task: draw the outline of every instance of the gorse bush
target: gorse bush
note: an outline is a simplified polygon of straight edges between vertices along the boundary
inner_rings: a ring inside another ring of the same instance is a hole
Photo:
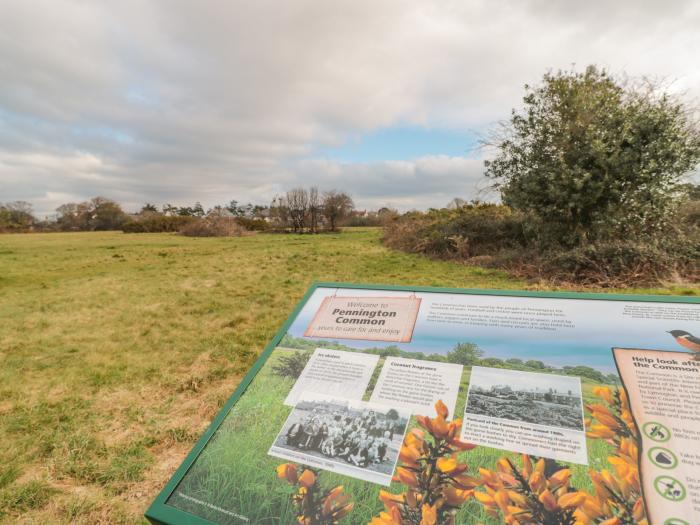
[[[596,243],[563,251],[554,251],[540,261],[539,268],[540,275],[556,279],[586,284],[613,286],[632,284],[652,284],[677,275],[689,280],[697,280],[699,276],[697,263],[700,259],[700,243],[689,238],[677,237],[665,242],[638,242],[623,240]]]
[[[184,225],[180,230],[180,234],[192,237],[224,237],[241,236],[247,233],[247,230],[237,222],[235,218],[222,216],[208,216],[203,218],[195,220]]]
[[[198,220],[194,217],[190,216],[168,216],[161,214],[151,214],[126,223],[121,229],[126,233],[148,233],[171,232],[179,232],[184,226]]]
[[[449,258],[467,258],[485,255],[494,255],[506,248],[514,249],[524,247],[527,243],[527,222],[522,214],[514,212],[507,206],[483,203],[472,203],[455,209],[430,210],[426,213],[414,212],[407,214],[388,223],[385,229],[385,242],[392,247],[412,252]]]
[[[521,277],[598,286],[620,286],[658,283],[665,279],[677,278],[693,281],[699,278],[698,262],[700,258],[700,228],[696,225],[697,217],[691,206],[685,206],[687,211],[673,227],[669,227],[665,236],[658,238],[600,240],[573,247],[552,245],[550,238],[540,236],[539,218],[520,212],[516,212],[504,205],[472,203],[453,210],[432,210],[426,213],[412,212],[394,220],[385,227],[384,242],[393,248],[440,258],[459,260],[488,267],[503,268]]]
[[[257,218],[240,217],[236,217],[235,219],[237,223],[247,230],[250,231],[268,231],[272,228],[269,223],[263,219]]]

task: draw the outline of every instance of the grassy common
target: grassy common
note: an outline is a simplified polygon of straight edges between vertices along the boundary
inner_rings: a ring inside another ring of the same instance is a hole
[[[143,523],[142,512],[165,483],[313,280],[480,288],[542,288],[546,285],[516,280],[499,271],[481,269],[389,250],[381,244],[379,230],[353,229],[337,235],[259,235],[235,238],[188,238],[170,234],[79,233],[0,235],[0,443],[0,523]],[[698,295],[700,288],[669,285],[661,289],[623,290],[629,292]]]

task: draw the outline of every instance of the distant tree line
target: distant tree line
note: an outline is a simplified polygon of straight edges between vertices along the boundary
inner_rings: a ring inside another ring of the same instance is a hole
[[[29,203],[22,201],[0,203],[0,232],[55,231],[95,231],[122,230],[129,233],[176,232],[197,235],[228,235],[232,232],[258,231],[308,233],[333,232],[345,224],[374,226],[380,224],[383,218],[396,212],[387,208],[376,211],[355,211],[355,205],[349,194],[338,190],[320,191],[315,187],[308,188],[297,187],[275,197],[270,205],[243,203],[236,200],[207,209],[199,202],[189,205],[174,205],[169,203],[159,206],[151,202],[146,203],[136,213],[126,213],[116,201],[100,196],[81,202],[63,204],[57,208],[55,216],[40,221],[36,218]]]
[[[399,357],[429,361],[460,364],[466,366],[483,366],[516,370],[563,374],[587,378],[600,383],[614,384],[619,382],[618,376],[614,374],[607,374],[588,366],[582,365],[557,368],[546,364],[540,360],[525,360],[517,358],[503,359],[492,357],[484,357],[484,351],[478,345],[467,342],[459,342],[449,351],[445,354],[427,354],[417,351],[406,351],[394,345],[383,347],[364,348],[360,350],[335,342],[294,337],[286,334],[280,342],[278,346],[306,351],[305,355],[285,360],[280,367],[279,375],[290,375],[303,367],[311,352],[317,348],[324,348],[373,354],[382,357]]]

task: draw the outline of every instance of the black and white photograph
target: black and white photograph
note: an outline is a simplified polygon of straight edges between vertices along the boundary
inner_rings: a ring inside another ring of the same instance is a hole
[[[288,417],[269,451],[270,455],[387,486],[391,481],[410,416],[408,411],[386,405],[334,397],[324,394],[304,392]]]
[[[466,413],[556,427],[579,431],[584,430],[580,379],[578,377],[481,367],[476,366],[472,368],[467,402],[465,410]]]

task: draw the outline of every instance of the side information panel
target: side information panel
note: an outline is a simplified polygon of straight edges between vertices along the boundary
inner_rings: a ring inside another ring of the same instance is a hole
[[[629,397],[633,417],[637,422],[640,437],[639,458],[641,479],[649,517],[653,523],[697,523],[700,515],[700,362],[687,353],[615,348],[614,354],[622,380]]]

